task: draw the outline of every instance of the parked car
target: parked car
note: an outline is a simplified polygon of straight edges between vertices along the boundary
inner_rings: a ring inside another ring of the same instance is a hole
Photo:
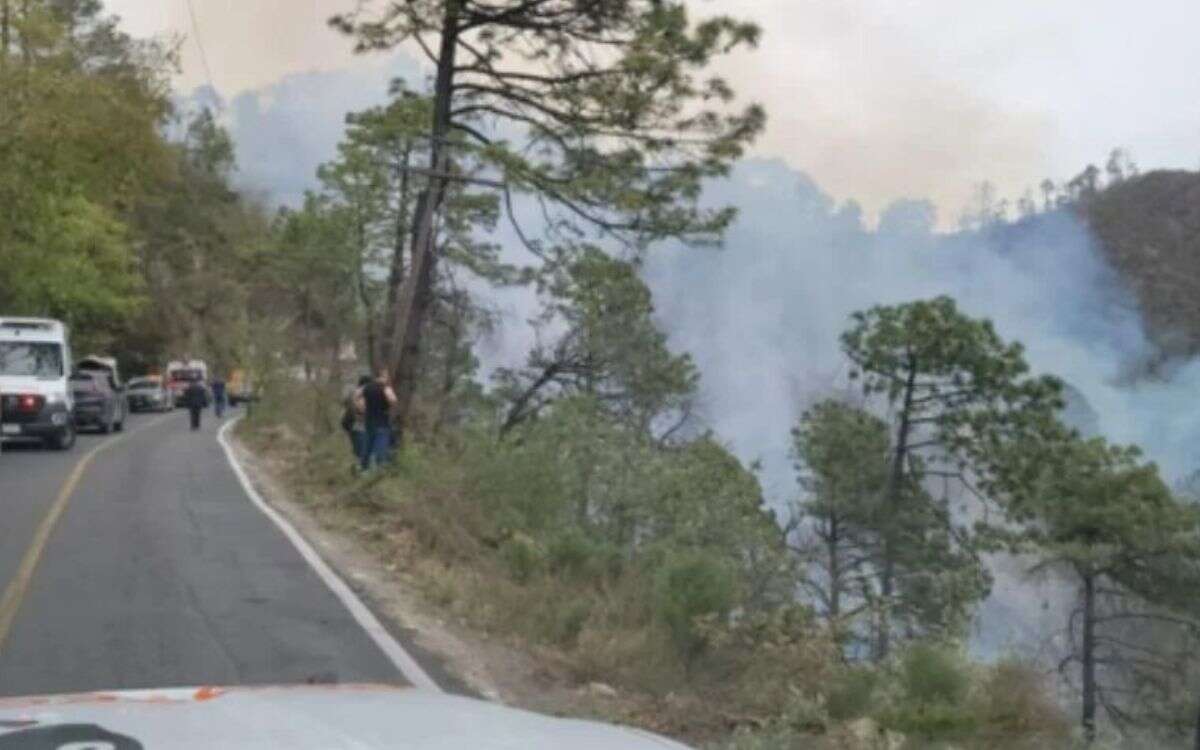
[[[123,429],[127,413],[124,394],[113,389],[110,380],[104,373],[93,370],[78,370],[69,378],[74,399],[74,421],[76,428],[93,427],[105,434]]]
[[[39,441],[60,450],[70,449],[75,444],[75,431],[72,419],[72,399],[69,377],[71,356],[67,326],[57,320],[26,318],[0,318],[0,440]]]
[[[170,411],[174,406],[174,395],[161,378],[155,377],[142,377],[131,380],[127,385],[127,395],[130,412],[149,411]]]

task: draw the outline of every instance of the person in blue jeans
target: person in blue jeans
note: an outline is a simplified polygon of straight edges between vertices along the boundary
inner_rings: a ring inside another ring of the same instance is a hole
[[[365,472],[373,466],[379,466],[389,461],[392,447],[391,410],[397,400],[386,370],[382,370],[377,373],[376,378],[359,389],[355,397],[355,406],[363,416],[365,429],[364,449],[361,458],[361,467]]]
[[[211,386],[213,401],[214,411],[216,418],[221,419],[223,416],[227,402],[227,389],[226,382],[219,376],[213,380]]]

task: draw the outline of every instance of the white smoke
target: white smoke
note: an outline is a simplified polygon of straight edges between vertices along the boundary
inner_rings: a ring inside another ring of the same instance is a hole
[[[645,274],[656,295],[660,318],[675,347],[693,353],[703,374],[703,393],[712,425],[746,460],[763,460],[768,494],[792,492],[787,450],[789,428],[808,403],[827,394],[846,365],[837,342],[853,311],[941,295],[952,296],[966,313],[992,319],[1002,337],[1024,343],[1033,371],[1058,375],[1077,390],[1096,415],[1096,430],[1115,442],[1140,444],[1172,479],[1200,466],[1200,411],[1187,408],[1200,382],[1200,362],[1177,367],[1168,381],[1130,383],[1124,372],[1153,354],[1131,297],[1098,252],[1088,230],[1069,213],[1044,214],[1012,226],[951,235],[935,233],[933,207],[919,200],[898,201],[883,212],[877,230],[865,227],[856,204],[837,205],[810,179],[776,161],[749,161],[739,166],[730,178],[712,186],[707,196],[715,203],[738,206],[740,214],[721,251],[668,247],[651,254]]]
[[[1131,384],[1122,375],[1152,353],[1131,298],[1098,252],[1089,231],[1069,213],[1045,214],[1015,225],[953,235],[938,234],[932,205],[918,200],[899,201],[883,212],[877,229],[866,229],[856,204],[836,205],[812,180],[776,161],[749,161],[707,193],[710,201],[739,207],[740,215],[721,251],[669,247],[652,254],[645,270],[672,345],[693,354],[703,375],[702,393],[709,423],[745,462],[760,461],[767,502],[779,508],[798,492],[789,455],[789,430],[807,405],[845,387],[846,362],[837,342],[853,311],[941,295],[952,295],[967,314],[992,318],[1002,338],[1023,342],[1033,371],[1058,375],[1070,384],[1067,417],[1086,433],[1099,433],[1116,442],[1140,444],[1172,480],[1200,465],[1200,410],[1188,408],[1200,384],[1200,362],[1178,366],[1168,381]],[[1031,656],[1055,647],[1049,638],[1064,622],[1063,607],[1073,592],[1053,576],[1031,582],[1023,574],[1027,564],[1008,557],[990,561],[997,582],[979,614],[974,647],[983,655],[1016,650]]]

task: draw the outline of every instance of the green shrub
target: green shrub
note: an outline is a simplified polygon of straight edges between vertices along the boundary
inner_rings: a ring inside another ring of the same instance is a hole
[[[697,622],[702,616],[726,616],[735,603],[735,585],[733,577],[724,565],[701,553],[687,552],[668,558],[656,577],[654,593],[657,615],[667,626],[677,647],[684,656],[691,657],[703,650],[705,642],[697,627]]]
[[[622,563],[622,557],[619,550],[610,544],[591,538],[582,529],[572,528],[551,538],[547,545],[546,554],[547,562],[550,572],[579,580],[597,582],[601,580],[614,578],[620,574]]]
[[[879,723],[888,729],[927,740],[959,740],[976,735],[980,721],[967,704],[971,694],[973,674],[961,650],[941,644],[918,643],[910,646],[901,656],[898,666],[898,690],[890,706],[878,715]]]
[[[952,706],[961,705],[966,698],[971,686],[971,674],[961,652],[955,648],[933,644],[915,644],[909,648],[903,656],[901,664],[901,677],[906,702],[918,705],[942,704]]]
[[[826,707],[830,718],[836,721],[848,721],[869,715],[875,706],[877,690],[880,682],[880,675],[877,670],[866,667],[850,667],[836,677],[833,681],[826,695]]]
[[[513,580],[521,584],[525,584],[544,569],[544,554],[535,542],[527,536],[518,533],[503,543],[500,549],[501,557],[505,563]]]
[[[978,728],[978,719],[961,707],[940,703],[932,704],[907,704],[895,707],[885,712],[880,718],[880,724],[888,729],[911,737],[929,740],[956,741],[973,736]]]
[[[546,615],[543,619],[543,629],[548,640],[557,645],[569,647],[577,643],[581,632],[591,616],[592,604],[587,598],[565,598],[544,609]]]
[[[989,669],[972,699],[971,711],[977,717],[985,738],[993,738],[997,741],[989,746],[1011,748],[1015,750],[1068,747],[1073,723],[1055,699],[1046,677],[1033,667],[1015,661],[1002,661]]]
[[[460,463],[466,471],[466,495],[478,503],[490,516],[494,526],[520,530],[530,534],[539,535],[558,526],[564,514],[566,491],[563,486],[563,478],[548,447],[538,440],[530,440],[520,444],[496,443],[494,436],[475,436]]]

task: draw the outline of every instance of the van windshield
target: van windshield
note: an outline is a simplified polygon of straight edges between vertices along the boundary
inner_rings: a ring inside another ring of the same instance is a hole
[[[63,375],[63,360],[61,344],[50,342],[10,342],[0,342],[0,376],[21,377],[57,378]]]

